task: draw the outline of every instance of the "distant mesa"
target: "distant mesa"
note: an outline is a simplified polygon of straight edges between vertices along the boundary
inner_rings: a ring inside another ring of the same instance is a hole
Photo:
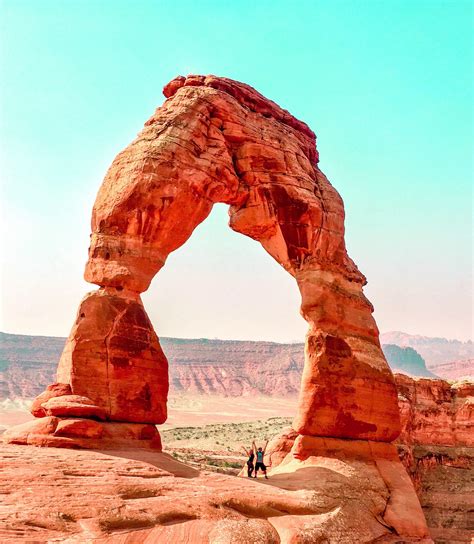
[[[394,344],[401,347],[411,347],[417,351],[424,359],[428,368],[436,373],[435,369],[439,365],[443,365],[455,361],[469,360],[474,358],[474,343],[470,340],[465,342],[455,339],[448,339],[441,337],[430,337],[410,334],[398,331],[392,331],[380,334],[380,339],[382,344]]]
[[[407,374],[414,377],[437,377],[435,374],[427,369],[425,361],[417,351],[410,347],[403,347],[393,344],[383,344],[383,352],[390,366],[394,372],[399,372]]]
[[[267,395],[284,396],[297,394],[304,362],[303,343],[281,344],[273,342],[167,338],[163,336],[160,340],[164,352],[169,360],[170,393],[185,391],[195,394],[237,396]],[[57,363],[65,344],[66,338],[56,337],[19,335],[0,333],[0,399],[28,399],[40,394],[54,379]],[[384,343],[383,350],[386,358],[394,372],[401,372],[414,377],[439,377],[451,380],[456,380],[474,375],[474,358],[441,363],[428,368],[420,354],[413,348]],[[466,343],[451,340],[448,355],[453,355],[452,345],[457,345],[461,348],[454,354],[460,356],[466,353]],[[424,338],[426,350],[430,349],[428,339]],[[434,338],[434,345],[440,345],[439,339]],[[387,335],[380,335],[385,339]]]

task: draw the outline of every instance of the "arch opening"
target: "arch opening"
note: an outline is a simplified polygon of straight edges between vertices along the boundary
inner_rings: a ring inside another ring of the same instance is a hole
[[[194,231],[187,243],[170,255],[165,266],[152,281],[150,287],[141,297],[153,324],[160,337],[191,338],[202,338],[226,340],[252,340],[285,343],[304,342],[307,326],[298,310],[301,303],[301,297],[294,279],[277,263],[266,254],[257,242],[228,228],[228,206],[224,204],[215,204],[209,216]]]

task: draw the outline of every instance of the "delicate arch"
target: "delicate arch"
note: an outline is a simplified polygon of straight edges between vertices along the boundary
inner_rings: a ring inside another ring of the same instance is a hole
[[[85,297],[58,368],[58,381],[70,385],[72,392],[89,398],[104,409],[109,420],[160,423],[165,420],[168,383],[167,362],[139,298],[172,251],[184,244],[198,224],[207,218],[215,202],[230,204],[230,228],[254,239],[296,279],[302,296],[301,312],[309,324],[299,408],[293,427],[301,434],[392,441],[399,433],[399,422],[396,390],[392,375],[381,350],[371,305],[362,292],[365,279],[347,254],[344,241],[344,211],[342,199],[318,167],[315,135],[307,126],[245,84],[212,76],[192,76],[174,78],[163,90],[167,100],[146,123],[141,133],[113,162],[98,193],[92,216],[92,233],[85,279],[101,288]]]

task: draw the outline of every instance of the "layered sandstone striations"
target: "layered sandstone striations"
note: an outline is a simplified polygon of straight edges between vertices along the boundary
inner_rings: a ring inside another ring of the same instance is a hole
[[[170,393],[189,392],[195,394],[214,394],[227,396],[256,395],[285,396],[298,394],[304,360],[304,345],[299,343],[283,344],[273,342],[167,338],[161,336],[160,343],[169,362]],[[0,333],[0,401],[7,399],[28,399],[41,393],[55,378],[56,368],[66,339],[57,337],[41,337]],[[394,352],[395,345],[382,346],[387,361],[394,372],[402,372],[411,376],[430,375],[423,360],[413,348],[400,348]],[[452,363],[445,363],[432,368],[442,377],[474,375],[474,359]]]
[[[147,289],[153,277],[161,269],[170,253],[186,242],[196,226],[208,216],[214,203],[228,203],[231,229],[253,238],[296,279],[302,296],[301,313],[309,323],[298,411],[293,427],[302,434],[391,441],[400,433],[395,383],[380,346],[372,306],[361,291],[366,281],[346,252],[344,237],[344,211],[342,199],[318,167],[315,135],[307,126],[245,84],[212,76],[177,77],[163,89],[167,100],[146,123],[141,133],[113,162],[98,193],[93,211],[91,243],[84,278],[101,289],[88,295],[81,304],[58,368],[57,383],[70,385],[72,394],[85,397],[104,410],[108,420],[158,423],[164,420],[168,386],[166,363],[157,338],[142,307],[139,294]]]
[[[470,542],[474,535],[474,386],[472,382],[450,384],[443,380],[423,379],[413,379],[397,373],[396,380],[398,389],[402,426],[402,432],[399,438],[399,452],[408,472],[413,480],[433,538],[439,544],[464,544]]]
[[[49,384],[54,380],[57,364],[65,343],[65,338],[38,336],[19,335],[0,332],[0,400],[22,398],[30,398],[36,396]]]
[[[399,394],[399,402],[402,426],[402,431],[398,441],[405,444],[424,444],[454,446],[474,446],[474,382],[456,382],[452,384],[446,381],[438,379],[411,378],[402,374],[396,374],[396,381]]]
[[[213,394],[229,396],[254,396],[259,395],[282,396],[296,395],[299,390],[304,360],[303,344],[279,344],[271,342],[256,342],[234,341],[161,339],[162,347],[170,362],[170,389],[174,393],[188,392],[200,394]]]
[[[212,395],[237,396],[267,395],[278,396],[296,395],[299,389],[304,361],[304,345],[300,343],[283,344],[274,342],[197,339],[183,339],[160,337],[160,343],[169,363],[170,393],[185,393]],[[56,367],[65,343],[66,338],[40,337],[0,333],[0,400],[33,397],[41,393],[55,378]],[[399,348],[395,351],[396,346],[381,345],[392,371],[401,371],[412,376],[429,375],[423,360],[412,348]],[[471,375],[474,371],[474,359],[464,372]]]
[[[398,454],[413,482],[427,521],[431,536],[437,544],[469,544],[474,535],[474,383],[465,381],[452,384],[442,380],[422,378],[414,379],[402,374],[396,374],[402,430],[397,442]],[[292,452],[298,456],[300,449],[304,457],[311,451],[314,438],[300,437],[289,427],[268,444],[266,462],[275,468],[287,458],[288,453]]]
[[[447,362],[438,364],[434,368],[436,373],[440,376],[446,379],[453,380],[469,379],[474,381],[474,357],[469,359],[457,360],[451,360]]]

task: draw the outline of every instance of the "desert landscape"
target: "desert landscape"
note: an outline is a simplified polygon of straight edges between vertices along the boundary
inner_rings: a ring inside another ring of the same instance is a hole
[[[159,426],[164,451],[170,458],[204,474],[210,472],[237,477],[247,461],[241,447],[248,448],[254,439],[260,445],[291,430],[291,423],[297,409],[297,385],[303,365],[302,345],[284,345],[249,342],[161,339],[170,364],[171,384],[167,422]],[[398,453],[413,481],[433,539],[440,544],[470,542],[474,512],[471,498],[474,493],[474,448],[472,443],[474,390],[473,367],[467,365],[466,377],[452,385],[438,378],[414,380],[403,374],[396,375],[400,409],[405,419],[405,428],[398,442]],[[65,339],[1,334],[1,366],[0,432],[34,419],[29,410],[35,394],[39,394],[52,380]],[[77,507],[70,503],[61,517],[51,521],[51,511],[43,514],[48,523],[38,521],[38,505],[25,512],[22,522],[9,522],[11,529],[1,537],[12,542],[29,534],[52,541],[65,531],[79,542],[86,537],[79,527],[90,527],[85,533],[93,541],[101,542],[103,532],[99,519],[93,522],[95,529],[77,515]],[[430,351],[441,352],[443,346],[449,347],[443,359],[469,357],[471,345],[460,342],[423,338],[425,356],[430,362],[420,370],[425,374],[428,367],[432,373],[448,367],[440,356],[437,366],[431,363]],[[146,500],[160,494],[159,486],[151,485],[149,478],[137,475],[130,490],[124,483],[119,485],[122,500],[143,500],[143,509],[153,508]],[[136,515],[118,527],[111,528],[107,521],[100,522],[118,538],[124,538],[133,529],[134,538],[141,534],[157,538],[157,530],[145,528],[156,523],[156,518],[137,519]],[[260,361],[272,372],[280,371],[280,378],[256,383],[251,372]],[[415,375],[420,372],[419,355],[411,349],[406,360],[396,360]],[[410,335],[389,333],[380,336],[402,344],[396,354],[399,358],[410,339]],[[278,442],[271,445],[265,461],[271,470],[273,455],[277,461],[282,454]],[[216,368],[227,373],[228,382],[215,384],[202,378],[214,375]],[[100,471],[102,464],[96,460],[98,467],[93,469],[97,484],[111,477]],[[66,464],[79,461],[75,456],[61,460]],[[265,393],[258,388],[262,382],[267,389]],[[51,461],[48,457],[43,474]],[[80,515],[90,515],[86,508]],[[72,480],[81,476],[78,470]],[[10,458],[7,449],[5,463]],[[52,458],[61,459],[61,453]],[[8,479],[10,471],[3,473]]]
[[[244,83],[213,76],[177,77],[164,87],[165,102],[146,123],[138,138],[116,157],[98,193],[92,215],[92,236],[84,279],[100,287],[82,299],[68,339],[2,334],[3,460],[2,541],[75,542],[301,543],[312,542],[467,542],[472,533],[473,382],[468,378],[455,382],[444,381],[436,373],[471,373],[472,344],[389,332],[382,347],[371,304],[362,292],[366,279],[345,251],[343,201],[318,167],[317,139],[309,127]],[[229,204],[230,227],[258,241],[297,282],[301,295],[301,313],[310,327],[304,344],[158,338],[140,298],[169,254],[183,244],[217,201]],[[269,479],[247,478],[245,452],[254,440],[264,449],[256,459],[267,466]],[[393,374],[391,368],[414,375]]]
[[[2,184],[0,296],[0,544],[474,544],[474,346],[472,332],[472,77],[472,7],[467,1],[293,2],[192,2],[24,0],[0,3],[2,26],[0,156]]]
[[[192,527],[167,529],[156,497],[162,495],[166,477],[201,477],[205,485],[218,486],[206,491],[221,496],[223,488],[232,484],[222,481],[214,482],[212,472],[235,478],[245,465],[246,459],[242,451],[243,446],[248,447],[255,438],[262,447],[268,438],[276,438],[269,446],[266,462],[270,470],[285,455],[292,440],[291,422],[298,406],[295,395],[284,398],[262,396],[232,397],[175,393],[169,399],[169,417],[166,423],[159,427],[166,458],[148,453],[103,452],[99,457],[62,450],[49,454],[47,450],[32,449],[35,472],[27,472],[28,485],[40,502],[25,502],[18,494],[17,480],[12,479],[12,473],[24,469],[25,451],[21,446],[2,447],[2,454],[4,462],[2,490],[6,497],[3,524],[2,541],[13,543],[23,539],[53,542],[66,540],[73,542],[132,542],[158,538],[191,539],[200,533]],[[474,480],[474,448],[472,443],[474,383],[465,381],[453,386],[438,379],[421,379],[417,381],[403,375],[396,375],[400,409],[404,419],[404,430],[397,443],[398,453],[415,485],[428,525],[431,537],[439,544],[470,542],[472,534]],[[32,399],[3,400],[0,420],[4,431],[10,427],[34,419],[28,409]],[[94,510],[78,503],[67,491],[72,485],[91,489],[91,477],[96,494]],[[52,502],[59,500],[63,506],[60,511],[43,500],[45,492]],[[17,519],[17,504],[24,504],[21,519]],[[181,512],[177,518],[191,520],[192,516]],[[130,505],[139,503],[141,509],[129,511]],[[287,486],[291,483],[280,478],[277,485]],[[252,498],[242,498],[249,509]],[[278,439],[289,433],[287,444]],[[111,509],[106,506],[110,500],[116,505]],[[41,490],[35,491],[34,482],[41,486]],[[277,541],[274,535],[268,537],[270,542]],[[239,526],[235,520],[228,529]],[[264,532],[270,528],[262,526],[258,530]],[[345,541],[336,531],[336,538]],[[207,525],[198,530],[208,531]],[[299,484],[291,477],[292,485]]]

